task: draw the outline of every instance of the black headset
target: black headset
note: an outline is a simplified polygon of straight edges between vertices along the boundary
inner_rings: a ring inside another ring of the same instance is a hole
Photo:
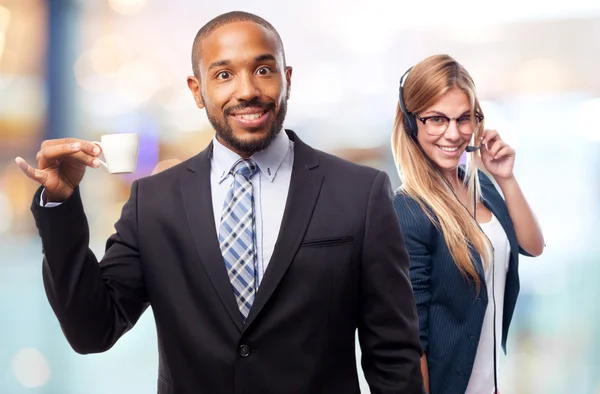
[[[405,131],[413,138],[416,139],[418,133],[418,129],[415,116],[412,112],[408,112],[406,108],[403,96],[403,85],[408,74],[411,71],[412,67],[404,73],[400,80],[399,93],[399,105],[401,110],[403,114],[403,119]]]
[[[434,164],[423,150],[420,144],[417,140],[418,129],[417,120],[414,113],[407,111],[403,95],[403,86],[408,75],[412,68],[411,66],[402,76],[400,79],[399,88],[399,105],[403,115],[403,122],[405,130],[410,137],[411,137],[422,152],[424,156],[436,170],[439,173]],[[498,392],[497,371],[497,352],[496,348],[497,344],[496,331],[496,312],[495,289],[495,265],[494,256],[492,256],[492,291],[493,313],[493,335],[494,379],[494,384],[495,392]],[[473,205],[474,211],[472,216],[479,227],[479,225],[476,219],[476,193],[474,189],[473,198]],[[472,152],[479,149],[481,145],[477,147],[469,146],[465,147],[467,152]],[[455,193],[456,200],[468,210],[460,201]],[[490,240],[490,245],[492,245],[492,254],[495,252]],[[445,179],[440,173],[440,177],[445,181]],[[448,183],[450,189],[454,194],[454,192]]]

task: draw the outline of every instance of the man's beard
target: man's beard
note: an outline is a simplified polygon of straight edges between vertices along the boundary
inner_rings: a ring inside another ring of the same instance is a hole
[[[273,111],[275,107],[275,103],[264,103],[256,98],[251,100],[230,108],[225,109],[223,119],[217,119],[206,109],[207,116],[216,133],[217,137],[222,141],[237,151],[250,155],[265,149],[270,145],[282,129],[287,110],[287,97],[281,104],[270,129],[264,137],[260,139],[254,139],[250,141],[241,140],[235,137],[233,130],[229,121],[229,115],[233,112],[242,110],[249,107],[256,108],[260,108],[266,111]]]

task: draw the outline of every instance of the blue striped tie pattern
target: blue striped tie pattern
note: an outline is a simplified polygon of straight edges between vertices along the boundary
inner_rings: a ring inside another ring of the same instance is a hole
[[[256,272],[255,265],[256,259],[254,203],[252,184],[250,178],[259,168],[252,159],[240,159],[233,166],[229,174],[233,176],[232,185],[227,194],[222,213],[219,234],[220,247],[237,303],[244,320],[246,319],[253,303],[256,290]]]

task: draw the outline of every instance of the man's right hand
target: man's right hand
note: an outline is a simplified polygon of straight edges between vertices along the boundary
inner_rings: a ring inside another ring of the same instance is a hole
[[[15,162],[28,177],[40,183],[45,189],[47,201],[62,202],[69,198],[84,176],[86,167],[96,168],[101,164],[97,158],[101,152],[101,148],[92,142],[71,138],[47,140],[42,143],[41,150],[37,153],[38,169],[33,168],[21,157],[16,157]]]

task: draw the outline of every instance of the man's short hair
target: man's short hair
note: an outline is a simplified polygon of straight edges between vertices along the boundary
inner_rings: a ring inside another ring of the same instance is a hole
[[[199,66],[201,55],[201,41],[218,28],[231,23],[240,22],[252,22],[262,26],[273,32],[276,37],[278,48],[282,53],[284,65],[286,64],[284,48],[283,43],[279,34],[275,28],[266,20],[254,14],[242,11],[233,11],[219,15],[208,22],[200,29],[196,35],[193,43],[191,61],[192,59],[192,67],[194,75],[198,78],[200,74]]]

